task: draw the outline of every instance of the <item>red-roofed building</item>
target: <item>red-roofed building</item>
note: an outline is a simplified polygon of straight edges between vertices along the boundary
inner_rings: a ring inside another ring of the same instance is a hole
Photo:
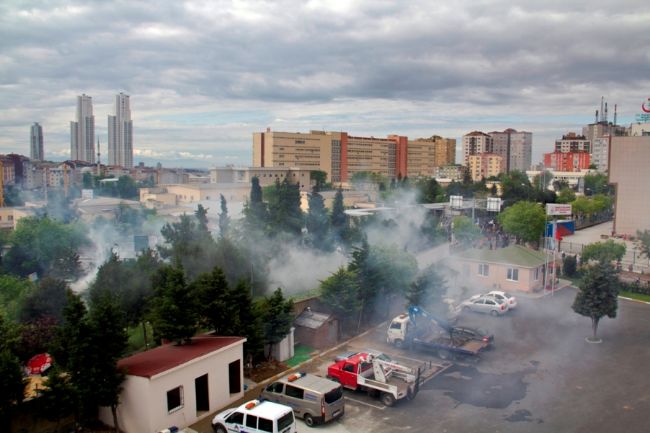
[[[246,339],[241,337],[223,337],[204,335],[192,338],[192,344],[179,346],[172,344],[168,344],[119,360],[118,366],[125,369],[126,375],[117,411],[119,428],[126,433],[156,432],[172,426],[183,428],[196,422],[209,414],[234,402],[243,396],[243,345]],[[110,408],[101,408],[100,419],[107,424],[112,426],[113,422]]]

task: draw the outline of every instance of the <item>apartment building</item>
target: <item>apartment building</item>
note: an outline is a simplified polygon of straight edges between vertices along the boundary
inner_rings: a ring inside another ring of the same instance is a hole
[[[436,176],[436,170],[438,167],[447,166],[455,163],[456,139],[444,138],[435,135],[429,138],[419,138],[415,140],[409,140],[407,148],[407,175],[411,178],[422,176]]]
[[[586,151],[578,152],[566,152],[557,151],[544,154],[544,165],[546,168],[550,168],[556,171],[576,172],[579,171],[589,169],[591,162],[590,154]]]
[[[483,153],[491,153],[493,149],[493,138],[488,134],[478,131],[473,131],[463,136],[463,165],[469,166],[469,157],[472,155],[477,155]]]
[[[609,155],[609,181],[616,187],[615,211],[613,227],[613,231],[617,234],[636,236],[637,231],[650,230],[650,195],[648,191],[648,182],[645,174],[650,166],[650,136],[632,136],[628,137],[612,137]]]
[[[508,172],[517,170],[523,172],[530,168],[532,161],[532,132],[518,131],[514,129],[510,128],[500,132],[496,131],[488,133],[492,139],[492,147],[486,151],[499,155],[503,158],[504,164],[504,171]]]
[[[555,140],[555,151],[564,153],[573,152],[584,152],[591,153],[591,142],[583,135],[578,135],[574,132],[570,132],[562,136],[562,139]]]
[[[504,158],[500,155],[484,152],[479,154],[469,156],[468,170],[473,181],[476,182],[493,176],[497,176],[504,171]]]

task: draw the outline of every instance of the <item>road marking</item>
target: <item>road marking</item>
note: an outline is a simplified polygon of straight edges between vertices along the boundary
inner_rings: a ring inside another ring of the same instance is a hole
[[[380,406],[369,403],[346,396],[345,398],[346,400],[350,400],[360,404],[364,405],[380,410],[385,410],[386,408],[386,406]]]

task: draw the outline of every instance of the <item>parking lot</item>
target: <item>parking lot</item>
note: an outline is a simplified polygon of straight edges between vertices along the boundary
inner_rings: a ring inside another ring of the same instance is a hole
[[[602,319],[599,331],[604,343],[592,345],[584,340],[591,332],[590,320],[574,313],[570,308],[576,290],[569,288],[540,299],[519,298],[518,308],[501,317],[464,313],[460,320],[463,324],[488,328],[495,336],[495,349],[483,354],[480,361],[454,360],[453,365],[424,384],[415,400],[398,402],[394,407],[384,407],[379,401],[359,392],[346,391],[346,415],[339,420],[314,429],[329,432],[490,432],[647,432],[647,421],[650,410],[650,378],[646,372],[650,357],[650,305],[621,300],[617,319]],[[370,348],[386,352],[406,363],[442,362],[433,355],[396,349],[385,344],[385,328],[381,327],[341,348],[339,353]],[[308,369],[323,376],[335,353],[314,363]],[[314,430],[299,422],[298,430],[302,433]]]

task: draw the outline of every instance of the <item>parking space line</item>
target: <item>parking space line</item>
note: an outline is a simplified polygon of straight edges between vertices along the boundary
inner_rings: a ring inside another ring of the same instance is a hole
[[[350,400],[360,404],[364,405],[380,410],[385,410],[386,408],[386,406],[381,406],[375,405],[359,400],[349,397],[346,396],[345,398],[346,400]]]

